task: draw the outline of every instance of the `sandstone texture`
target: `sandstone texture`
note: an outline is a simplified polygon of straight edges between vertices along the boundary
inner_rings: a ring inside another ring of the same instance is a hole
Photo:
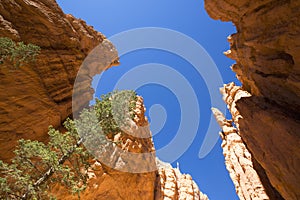
[[[83,199],[94,200],[102,199],[127,200],[143,200],[154,199],[155,195],[156,175],[157,171],[154,148],[148,122],[144,115],[144,107],[142,98],[138,97],[137,105],[135,111],[135,121],[132,125],[127,134],[123,132],[115,135],[108,135],[108,139],[117,143],[109,143],[105,146],[101,156],[92,161],[92,166],[88,171],[89,179],[87,189],[79,196]],[[57,184],[52,190],[53,194],[59,199],[78,199],[77,195],[72,195],[69,191]],[[142,138],[137,135],[133,136],[133,132],[137,134],[137,130],[143,130],[146,135]]]
[[[73,85],[82,62],[88,53],[96,46],[101,43],[106,46],[98,57],[108,60],[107,58],[115,58],[103,64],[107,66],[99,66],[97,70],[85,72],[85,79],[83,79],[86,83],[82,84],[82,97],[78,103],[81,107],[86,105],[92,97],[94,91],[89,87],[93,76],[97,73],[113,64],[117,64],[117,53],[112,44],[109,43],[101,33],[97,32],[83,21],[75,18],[70,15],[65,15],[54,0],[1,0],[0,5],[0,37],[8,37],[16,41],[24,41],[24,43],[32,43],[41,47],[41,53],[37,58],[36,62],[25,65],[21,65],[17,71],[10,66],[1,65],[0,70],[0,142],[1,150],[0,159],[7,160],[13,156],[12,152],[17,143],[20,138],[31,139],[35,139],[43,141],[47,138],[47,131],[49,124],[57,128],[68,116],[72,116],[72,95]]]
[[[89,175],[88,188],[79,196],[83,199],[94,200],[104,200],[108,199],[121,200],[149,200],[153,199],[158,200],[208,200],[208,197],[200,191],[198,187],[190,175],[182,174],[177,168],[173,169],[171,165],[158,160],[157,161],[157,171],[145,173],[129,173],[116,170],[106,166],[102,163],[95,160],[91,168],[88,173]],[[75,200],[79,198],[75,195],[73,195],[60,186],[56,185],[52,190],[53,194],[59,199],[66,199]]]
[[[130,129],[124,131],[129,133],[125,133],[113,135],[109,135],[108,139],[119,143],[105,146],[105,151],[100,158],[92,161],[92,166],[88,171],[89,179],[87,189],[81,195],[82,199],[96,200],[100,199],[127,200],[149,200],[153,199],[158,200],[208,200],[207,196],[201,193],[196,184],[190,175],[181,174],[180,170],[155,158],[155,153],[148,121],[144,114],[145,110],[142,97],[138,97],[137,105],[134,111],[135,116],[134,121]],[[77,195],[72,195],[61,186],[57,185],[52,189],[52,193],[59,199],[78,199]]]
[[[254,164],[252,160],[252,156],[245,145],[240,136],[237,129],[233,125],[231,120],[227,120],[223,114],[216,108],[212,108],[212,111],[218,123],[222,127],[222,132],[219,133],[223,141],[222,143],[223,153],[225,160],[226,167],[235,186],[237,194],[241,200],[253,200],[251,199],[261,200],[274,199],[269,197],[261,181],[259,176],[254,168]],[[245,92],[241,97],[250,95]]]
[[[232,21],[238,32],[228,37],[230,49],[224,54],[237,61],[232,67],[242,84],[242,88],[231,85],[226,85],[223,91],[224,99],[228,106],[239,134],[255,160],[258,174],[264,174],[271,184],[281,195],[285,199],[300,199],[300,193],[300,148],[300,136],[299,132],[300,124],[300,55],[300,0],[265,0],[259,1],[241,0],[205,0],[205,6],[207,11],[212,18],[224,21]],[[252,96],[240,98],[241,90],[247,91]]]
[[[257,170],[259,174],[261,170],[265,171],[268,180],[266,182],[265,187],[270,187],[268,181],[279,192],[284,199],[297,199],[298,197],[299,178],[300,150],[299,148],[300,142],[299,136],[297,134],[300,127],[300,123],[296,120],[292,118],[280,109],[275,107],[272,103],[260,97],[249,96],[249,93],[243,90],[242,88],[231,83],[232,84],[225,85],[222,91],[224,99],[232,115],[234,123],[238,128],[238,132],[254,157],[262,167],[261,169],[258,165]],[[279,197],[275,199],[280,199]]]
[[[179,169],[180,168],[173,168],[170,164],[157,160],[158,172],[157,177],[158,175],[158,178],[156,182],[156,186],[155,199],[160,200],[175,200],[179,199],[186,200],[208,200],[208,197],[204,194],[200,192],[198,187],[194,181],[193,181],[191,176],[187,174],[182,174]]]
[[[118,57],[116,49],[101,33],[97,32],[83,21],[72,16],[64,14],[54,0],[0,0],[0,37],[8,37],[17,42],[32,43],[41,47],[41,52],[34,63],[22,64],[18,69],[14,69],[6,63],[0,66],[0,142],[1,148],[0,159],[7,161],[13,156],[13,152],[18,140],[22,138],[43,141],[48,139],[47,133],[49,124],[59,129],[64,120],[88,104],[94,92],[91,86],[92,76],[118,64]],[[136,105],[134,121],[130,121],[130,128],[119,134],[109,134],[107,139],[115,142],[105,146],[103,156],[91,161],[93,166],[88,170],[89,180],[87,190],[81,194],[81,199],[126,199],[130,200],[151,199],[207,199],[206,195],[202,194],[190,176],[181,174],[178,169],[174,169],[169,165],[157,161],[148,122],[144,115],[145,111],[143,100],[140,96]],[[52,193],[59,199],[79,199],[72,195],[60,185],[52,185]]]

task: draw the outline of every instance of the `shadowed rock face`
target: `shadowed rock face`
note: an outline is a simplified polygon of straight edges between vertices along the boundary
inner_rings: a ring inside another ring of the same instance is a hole
[[[36,62],[21,66],[18,70],[13,70],[11,66],[1,65],[0,70],[0,142],[1,150],[0,159],[6,160],[11,158],[13,149],[16,145],[16,141],[21,138],[30,139],[35,139],[43,141],[46,139],[48,126],[59,127],[67,117],[72,115],[72,96],[73,84],[82,62],[88,53],[97,45],[105,41],[105,37],[101,33],[97,32],[83,21],[77,19],[70,15],[65,15],[54,0],[1,0],[0,5],[0,37],[9,37],[16,41],[22,41],[35,44],[42,48],[41,54],[37,58]],[[79,106],[85,106],[92,97],[93,91],[90,87],[90,82],[95,74],[101,72],[100,70],[96,72],[86,72],[85,84],[82,84],[85,92],[80,99]],[[98,56],[113,56],[117,61],[117,53],[113,46],[107,41],[108,48]],[[110,61],[105,68],[109,67],[114,60]]]
[[[222,131],[220,134],[223,140],[222,144],[223,152],[225,159],[226,166],[232,180],[236,188],[237,195],[239,196],[240,200],[246,200],[257,199],[266,200],[270,199],[262,183],[256,171],[253,166],[252,157],[250,153],[246,147],[238,133],[237,128],[232,126],[232,121],[226,120],[224,115],[216,108],[212,108],[212,111],[215,116],[218,123],[221,127]],[[247,93],[244,93],[243,96],[247,96]]]
[[[248,150],[246,145],[242,139],[240,132],[239,120],[243,118],[240,114],[236,106],[236,103],[243,98],[245,99],[251,97],[251,95],[240,87],[232,83],[227,85],[221,90],[225,101],[228,105],[229,110],[232,114],[233,120],[227,120],[223,114],[216,108],[212,108],[212,111],[218,123],[221,127],[222,131],[220,134],[223,141],[222,143],[223,153],[225,160],[226,167],[235,186],[237,194],[241,200],[251,200],[255,199],[259,200],[264,199],[264,200],[275,199],[279,200],[283,199],[276,189],[270,184],[270,181],[261,166]],[[237,127],[232,126],[234,121]]]
[[[300,116],[300,53],[300,1],[294,0],[284,0],[280,1],[274,0],[253,1],[247,0],[205,0],[205,6],[207,11],[212,18],[224,21],[232,21],[235,25],[238,32],[228,37],[231,49],[224,54],[237,61],[232,68],[243,85],[242,89],[248,92],[253,96],[238,100],[234,91],[225,88],[223,92],[225,101],[228,105],[240,135],[256,161],[263,168],[257,169],[259,174],[266,174],[272,186],[286,199],[300,199],[299,187],[300,183],[300,152],[299,148],[300,142]],[[238,112],[240,117],[235,117]]]
[[[300,58],[299,54],[300,48],[300,23],[299,19],[300,15],[300,2],[296,0],[270,0],[256,1],[244,0],[240,1],[236,0],[224,0],[220,1],[214,0],[207,0],[205,5],[207,11],[212,18],[227,21],[231,21],[236,25],[237,33],[230,36],[229,41],[231,46],[230,51],[226,52],[227,56],[237,61],[232,70],[237,73],[237,77],[243,84],[243,88],[253,95],[266,97],[280,105],[297,112],[300,107]]]

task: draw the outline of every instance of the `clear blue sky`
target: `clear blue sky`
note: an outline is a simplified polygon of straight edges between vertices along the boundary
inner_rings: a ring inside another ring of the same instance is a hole
[[[109,37],[126,30],[144,27],[160,27],[175,30],[187,35],[197,41],[209,54],[216,64],[222,76],[224,83],[233,81],[237,82],[234,74],[229,68],[233,61],[225,57],[222,53],[230,47],[227,41],[227,35],[236,32],[234,27],[231,23],[227,23],[211,20],[204,9],[204,2],[200,0],[179,1],[169,0],[132,0],[128,1],[114,0],[58,0],[59,5],[63,8],[64,12],[72,14],[76,17],[82,19],[109,38]],[[238,199],[234,187],[226,169],[222,152],[220,139],[209,154],[201,159],[198,156],[201,145],[206,134],[212,134],[207,132],[209,121],[211,114],[210,110],[211,102],[208,92],[207,86],[201,76],[195,72],[187,61],[169,52],[152,49],[148,49],[131,52],[121,57],[121,65],[104,72],[96,92],[97,95],[109,92],[114,88],[114,85],[122,75],[134,67],[140,65],[150,63],[158,63],[167,65],[176,70],[181,74],[185,76],[190,83],[197,96],[201,118],[198,131],[196,136],[189,147],[179,159],[172,163],[174,167],[178,161],[182,173],[189,173],[197,183],[201,191],[207,194],[211,200],[231,200]],[[147,109],[156,104],[160,105],[165,109],[166,117],[166,122],[162,128],[154,136],[154,142],[157,149],[161,148],[168,144],[176,134],[181,118],[181,113],[178,100],[174,94],[166,87],[156,84],[148,84],[139,88],[137,92],[144,97]],[[159,120],[163,120],[164,114],[158,116]],[[151,122],[159,123],[158,121],[150,118]],[[159,109],[162,107],[155,107]]]

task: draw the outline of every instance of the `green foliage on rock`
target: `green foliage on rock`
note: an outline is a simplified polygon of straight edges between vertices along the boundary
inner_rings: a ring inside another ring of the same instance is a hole
[[[35,57],[39,54],[41,49],[40,47],[33,44],[27,44],[27,45],[22,42],[15,42],[9,38],[5,37],[0,37],[0,64],[1,64],[7,61],[13,64],[15,68],[16,67],[19,67],[23,62],[27,63],[35,60]]]
[[[109,133],[116,133],[121,131],[122,127],[127,126],[128,119],[133,119],[134,115],[133,111],[136,105],[137,95],[134,91],[128,90],[121,91],[114,91],[105,95],[101,95],[101,99],[96,99],[96,103],[94,107],[95,111],[101,127],[105,135]]]
[[[58,183],[66,187],[74,194],[78,194],[86,188],[87,178],[87,169],[90,167],[89,160],[91,156],[84,147],[83,144],[96,148],[94,152],[101,152],[98,148],[102,148],[104,144],[109,142],[105,136],[109,133],[116,133],[122,130],[122,126],[126,126],[128,118],[133,118],[133,112],[137,98],[135,91],[115,91],[101,97],[94,106],[81,112],[79,119],[73,120],[67,119],[64,124],[67,131],[63,133],[49,126],[49,142],[45,144],[41,142],[28,140],[20,140],[17,148],[15,151],[15,156],[10,164],[0,161],[0,199],[54,199],[48,192],[52,184]]]
[[[52,127],[49,127],[49,133],[50,140],[47,145],[41,142],[26,140],[20,140],[19,145],[15,151],[15,157],[10,165],[2,162],[0,162],[0,199],[46,199],[51,197],[47,192],[50,183],[59,183],[70,189],[74,193],[78,193],[84,189],[86,184],[87,176],[83,169],[87,169],[89,166],[89,155],[81,145],[81,142],[76,131],[74,121],[68,119],[64,124],[68,131],[64,133],[59,132]]]

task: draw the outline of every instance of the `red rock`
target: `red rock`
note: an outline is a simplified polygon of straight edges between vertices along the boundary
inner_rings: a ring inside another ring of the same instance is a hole
[[[249,92],[253,96],[231,101],[236,97],[233,86],[232,90],[224,90],[225,100],[229,107],[241,138],[257,162],[258,174],[267,175],[262,179],[271,181],[263,186],[268,187],[273,187],[286,199],[300,199],[300,182],[299,170],[300,162],[300,137],[299,133],[300,123],[299,113],[300,105],[300,20],[300,1],[295,0],[287,1],[265,0],[261,1],[239,0],[205,0],[205,6],[207,11],[212,18],[224,21],[233,21],[238,31],[229,37],[230,50],[224,54],[237,61],[232,67],[233,71],[237,73],[237,77],[242,83],[242,88],[237,89]]]
[[[61,124],[68,116],[72,116],[72,96],[73,84],[83,60],[90,51],[97,45],[106,41],[104,36],[89,26],[83,21],[77,19],[70,15],[65,15],[54,0],[18,0],[14,1],[4,0],[0,4],[0,37],[8,37],[18,41],[22,41],[35,44],[42,48],[41,54],[37,58],[36,62],[20,66],[19,70],[13,70],[11,66],[1,65],[0,72],[0,142],[1,150],[0,159],[7,160],[13,156],[12,153],[19,139],[24,138],[45,141],[47,137],[48,126],[52,125],[57,128],[61,126]],[[90,84],[91,79],[97,72],[89,72],[89,83],[85,84],[87,94],[82,95],[79,105],[83,106],[87,105],[93,94]],[[112,51],[103,51],[103,55],[110,54],[117,59],[117,53],[111,44]]]

